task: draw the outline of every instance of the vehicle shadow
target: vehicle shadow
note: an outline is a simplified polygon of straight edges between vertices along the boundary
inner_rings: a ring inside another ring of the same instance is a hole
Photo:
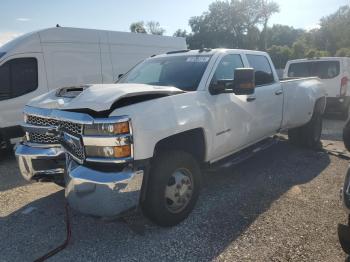
[[[170,228],[162,228],[153,224],[141,215],[137,214],[131,219],[143,223],[145,230],[145,235],[135,234],[126,224],[119,221],[107,222],[103,220],[85,216],[72,211],[71,215],[72,231],[72,241],[66,249],[51,259],[53,261],[92,260],[109,261],[113,260],[124,261],[190,261],[194,260],[209,261],[217,257],[281,196],[294,186],[306,183],[318,176],[331,162],[327,154],[293,147],[287,141],[282,141],[252,158],[238,165],[228,168],[222,168],[206,174],[206,181],[198,203],[193,213],[180,225]],[[0,243],[1,257],[12,261],[17,260],[32,260],[42,255],[63,242],[65,237],[64,214],[64,197],[63,190],[35,201],[0,220],[0,237],[7,240]],[[31,206],[36,206],[35,210],[28,214],[23,213]]]

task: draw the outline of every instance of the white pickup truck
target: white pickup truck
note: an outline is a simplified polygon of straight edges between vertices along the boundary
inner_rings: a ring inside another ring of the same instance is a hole
[[[288,130],[289,137],[293,143],[315,148],[319,145],[322,126],[322,115],[326,104],[324,91],[318,78],[307,78],[280,82],[269,56],[263,52],[243,50],[215,49],[177,51],[150,57],[125,74],[116,84],[90,85],[53,91],[34,99],[25,107],[23,128],[26,134],[23,141],[17,145],[16,154],[22,175],[28,180],[43,181],[52,181],[65,186],[65,195],[70,205],[81,212],[98,216],[114,216],[132,207],[141,206],[145,214],[156,223],[163,226],[175,225],[187,217],[193,208],[199,195],[202,179],[201,168],[218,163],[260,144],[266,139],[282,130]]]

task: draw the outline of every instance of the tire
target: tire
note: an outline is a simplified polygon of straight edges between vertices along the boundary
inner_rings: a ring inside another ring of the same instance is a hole
[[[142,208],[146,216],[155,223],[161,226],[167,227],[176,225],[188,217],[194,207],[199,195],[201,187],[201,175],[200,170],[196,161],[190,154],[180,151],[169,151],[167,152],[160,152],[158,156],[155,157],[154,164],[151,169],[150,176],[148,183],[145,200],[142,204]]]
[[[349,152],[350,150],[350,123],[348,122],[345,126],[343,130],[343,139],[344,145]]]
[[[322,131],[322,115],[319,111],[315,109],[313,115],[311,119],[308,123],[303,126],[296,128],[288,130],[288,137],[290,142],[295,145],[315,149],[319,149],[321,146],[321,140],[320,142]]]
[[[349,116],[350,112],[349,114],[350,106],[349,105],[341,112],[341,116],[342,120],[347,120]]]

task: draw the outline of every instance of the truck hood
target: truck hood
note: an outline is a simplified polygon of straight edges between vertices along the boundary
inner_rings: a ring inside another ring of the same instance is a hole
[[[161,97],[182,93],[185,92],[175,87],[161,86],[156,86],[141,84],[92,84],[94,85],[89,85],[77,87],[63,88],[56,90],[50,92],[35,98],[31,100],[28,104],[30,106],[42,108],[67,110],[72,109],[89,109],[98,112],[113,109],[117,102],[124,99],[123,105],[127,105]],[[129,101],[125,101],[126,97]]]

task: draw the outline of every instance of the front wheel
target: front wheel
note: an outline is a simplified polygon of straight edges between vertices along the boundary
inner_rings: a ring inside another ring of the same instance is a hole
[[[201,186],[201,177],[200,170],[196,161],[191,155],[185,152],[177,151],[172,151],[168,152],[160,152],[159,156],[155,157],[153,166],[151,169],[150,178],[148,183],[145,201],[142,204],[143,211],[152,221],[161,226],[172,226],[177,224],[184,220],[190,213],[193,209],[198,198]]]

